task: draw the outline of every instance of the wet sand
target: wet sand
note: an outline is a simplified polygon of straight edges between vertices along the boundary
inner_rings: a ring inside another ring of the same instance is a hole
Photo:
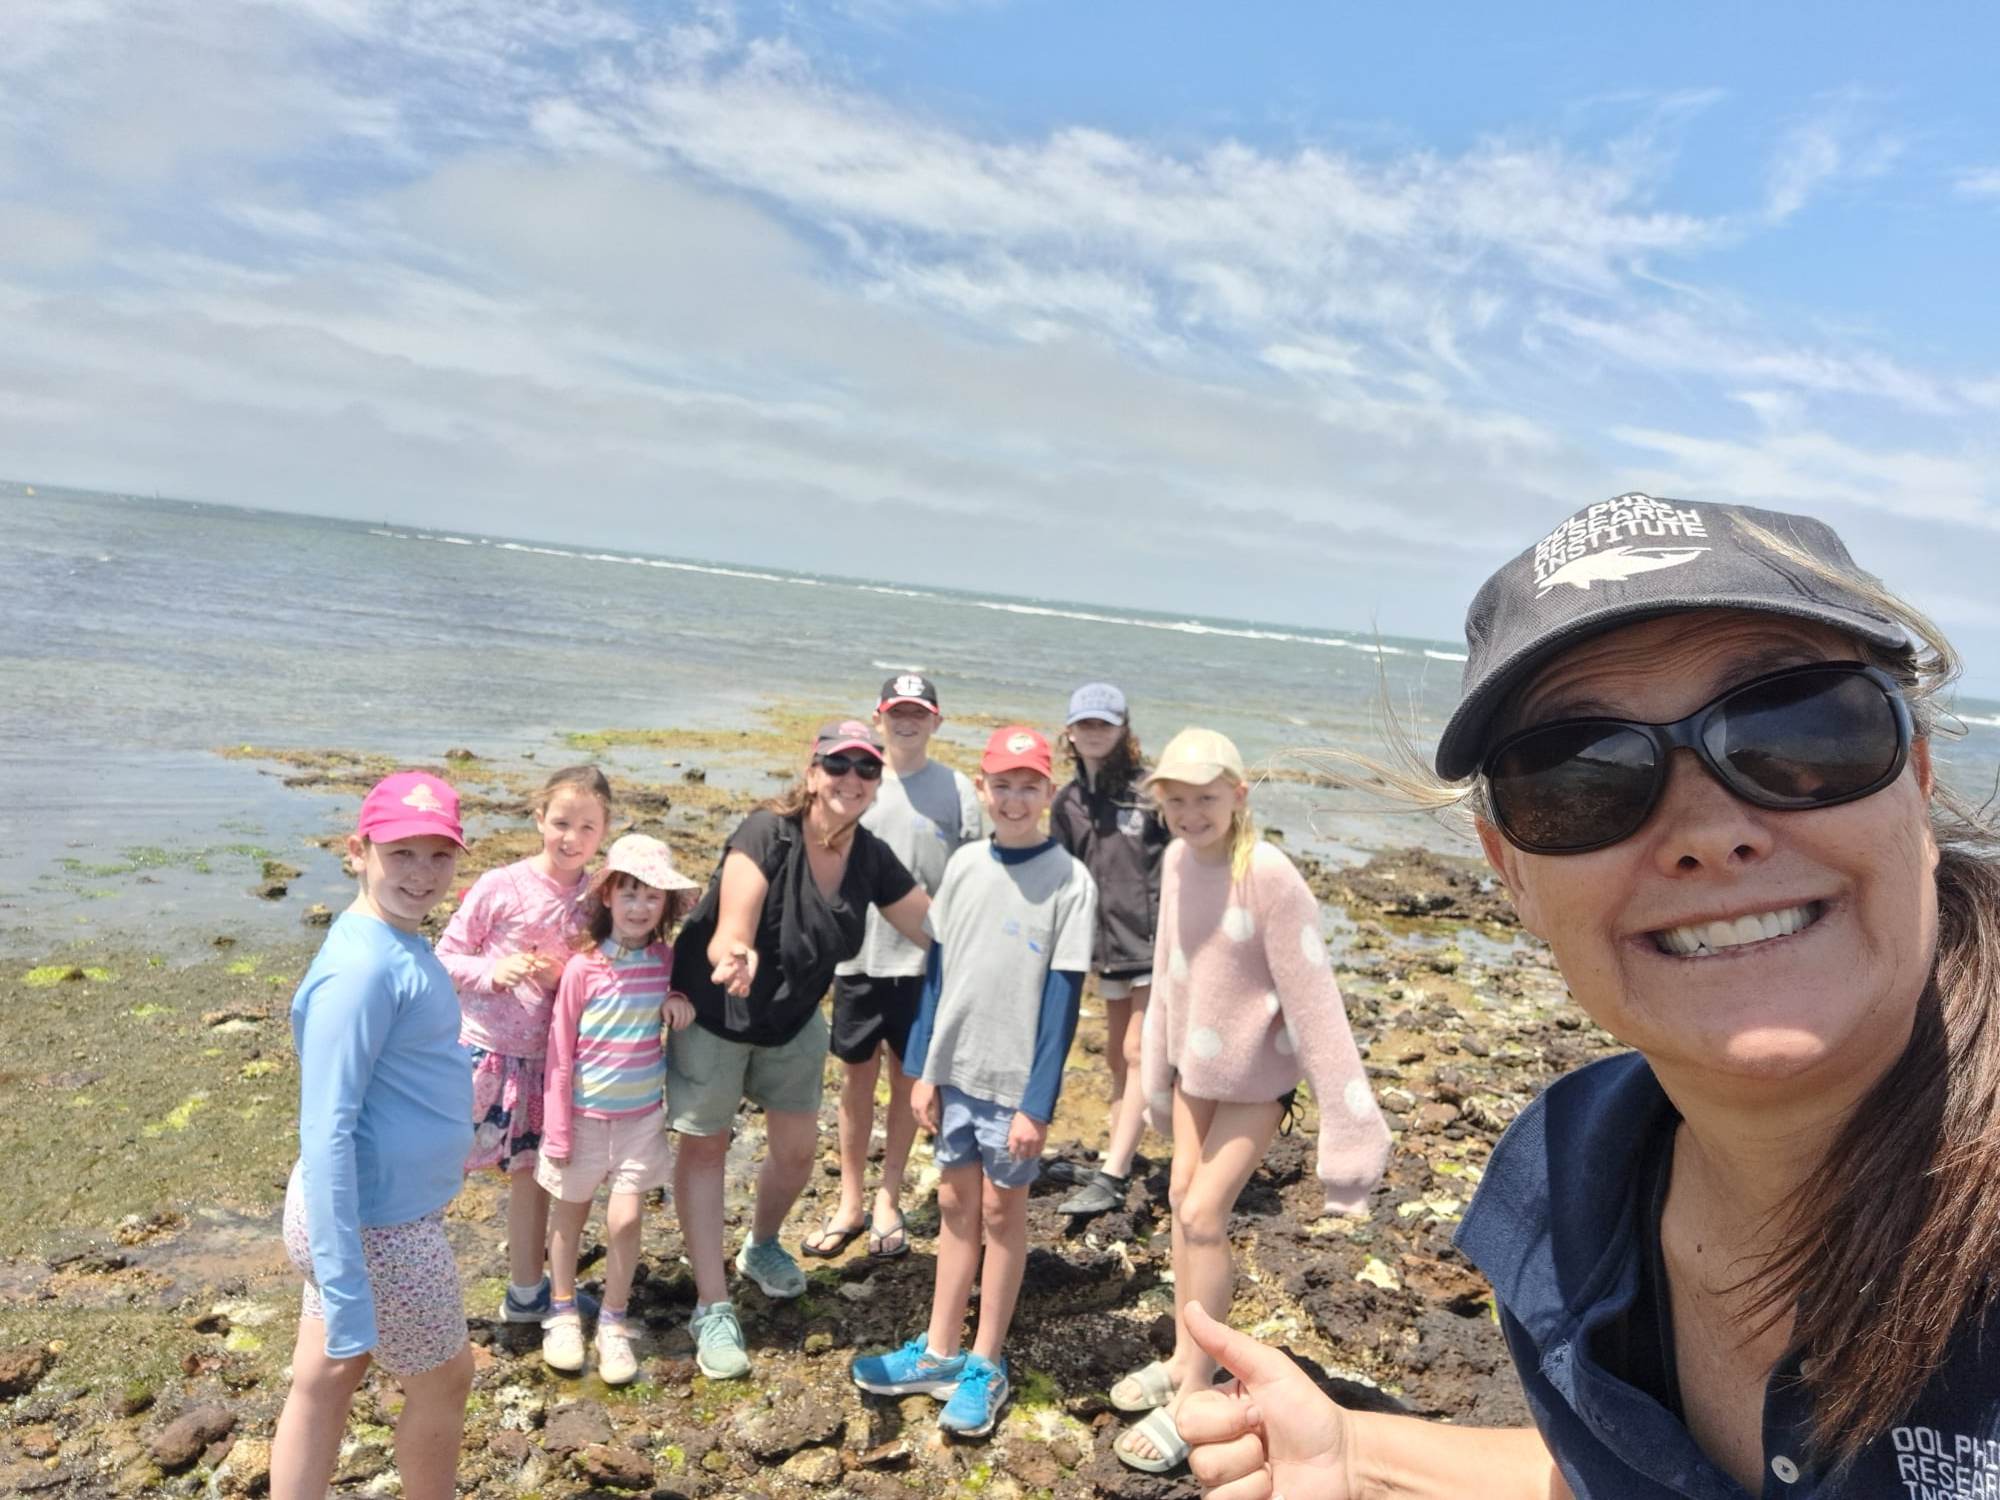
[[[0,1146],[13,1166],[12,1212],[0,1221],[0,1490],[64,1495],[257,1492],[283,1390],[298,1297],[275,1227],[293,1149],[297,1082],[286,1007],[318,937],[303,919],[283,943],[226,943],[192,964],[129,946],[57,949],[0,974],[14,1044],[0,1078]],[[902,1341],[925,1322],[933,1273],[934,1173],[922,1142],[913,1161],[912,1252],[899,1260],[810,1262],[811,1290],[789,1305],[738,1290],[756,1368],[751,1381],[713,1385],[695,1372],[685,1325],[693,1295],[671,1210],[650,1210],[634,1313],[643,1323],[641,1382],[622,1391],[549,1373],[538,1360],[538,1331],[492,1323],[504,1283],[504,1195],[497,1175],[474,1177],[450,1211],[479,1365],[461,1472],[466,1490],[496,1497],[528,1494],[1158,1496],[1195,1493],[1185,1474],[1157,1480],[1122,1468],[1111,1453],[1110,1383],[1171,1346],[1164,1142],[1150,1137],[1125,1208],[1076,1227],[1053,1211],[1067,1189],[1045,1184],[1032,1197],[1029,1268],[1010,1348],[1016,1394],[999,1431],[983,1444],[944,1441],[930,1399],[863,1399],[845,1378],[850,1355]],[[1412,849],[1349,871],[1300,860],[1321,900],[1355,1032],[1396,1136],[1389,1173],[1364,1224],[1318,1220],[1311,1104],[1249,1185],[1231,1231],[1241,1270],[1233,1322],[1293,1351],[1328,1389],[1353,1403],[1480,1423],[1524,1418],[1485,1284],[1448,1245],[1498,1132],[1550,1078],[1613,1048],[1571,1008],[1542,948],[1519,932],[1500,892],[1472,865]],[[705,876],[727,831],[791,760],[795,724],[735,736],[577,735],[576,750],[609,758],[635,827],[668,838],[682,867]],[[462,758],[443,763],[481,827],[461,880],[532,851],[535,837],[514,815],[543,768]],[[1105,1112],[1102,1006],[1090,995],[1049,1149],[1071,1154],[1100,1142]],[[337,1488],[377,1492],[387,1472],[394,1385],[372,1380],[359,1401]],[[367,755],[240,749],[299,790],[356,795],[389,766]],[[837,1199],[829,1091],[823,1166],[786,1229],[792,1245]],[[741,1233],[760,1129],[746,1113],[728,1200],[732,1237]]]

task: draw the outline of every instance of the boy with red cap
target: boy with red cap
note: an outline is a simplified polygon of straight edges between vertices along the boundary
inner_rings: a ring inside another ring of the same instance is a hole
[[[990,1433],[1010,1390],[1002,1351],[1025,1266],[1027,1200],[1058,1097],[1095,933],[1096,888],[1087,869],[1043,830],[1054,789],[1049,741],[1018,724],[995,730],[982,756],[979,789],[994,831],[990,841],[962,847],[948,864],[926,921],[933,940],[922,1006],[909,1040],[905,1066],[917,1079],[911,1107],[935,1136],[941,1222],[930,1327],[893,1352],[856,1359],[851,1371],[856,1384],[875,1394],[927,1393],[948,1401],[939,1425],[965,1437]],[[962,1326],[976,1272],[983,1290],[974,1347],[962,1350]]]

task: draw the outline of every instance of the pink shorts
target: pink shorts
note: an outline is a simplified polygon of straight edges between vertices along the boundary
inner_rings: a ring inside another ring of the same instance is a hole
[[[611,1119],[575,1114],[571,1120],[571,1152],[563,1165],[556,1165],[544,1151],[538,1161],[534,1179],[558,1201],[590,1202],[600,1185],[608,1183],[612,1193],[640,1193],[669,1184],[674,1160],[661,1109],[640,1114]]]
[[[447,1363],[467,1345],[467,1330],[458,1271],[440,1211],[403,1224],[360,1229],[363,1257],[375,1305],[377,1342],[370,1355],[386,1370],[397,1377],[419,1374]],[[300,1316],[323,1320],[324,1312],[312,1262],[303,1197],[296,1170],[287,1188],[282,1234],[289,1257],[305,1279]]]

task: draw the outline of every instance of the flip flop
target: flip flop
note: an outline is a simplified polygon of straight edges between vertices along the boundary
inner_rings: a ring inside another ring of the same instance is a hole
[[[802,1253],[808,1257],[832,1259],[839,1256],[858,1238],[869,1232],[870,1224],[866,1219],[859,1225],[837,1229],[830,1219],[800,1243]]]
[[[903,1214],[899,1209],[895,1226],[883,1233],[877,1233],[870,1227],[868,1235],[867,1254],[873,1258],[888,1259],[906,1255],[910,1249],[906,1222]],[[886,1248],[893,1238],[896,1242],[894,1248]]]
[[[1191,1448],[1178,1432],[1169,1407],[1161,1406],[1153,1410],[1127,1430],[1114,1444],[1114,1453],[1123,1464],[1142,1472],[1164,1475],[1186,1461]],[[1130,1452],[1126,1444],[1135,1435],[1144,1437],[1156,1451],[1157,1457],[1148,1457]]]
[[[1110,1402],[1118,1410],[1130,1413],[1144,1413],[1166,1405],[1175,1394],[1168,1366],[1156,1360],[1122,1378],[1112,1386],[1109,1395]],[[1128,1393],[1121,1397],[1121,1390]]]

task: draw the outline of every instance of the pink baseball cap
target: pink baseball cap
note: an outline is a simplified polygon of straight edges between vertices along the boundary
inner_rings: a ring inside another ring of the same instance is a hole
[[[1036,730],[1022,725],[1010,725],[996,729],[990,737],[980,760],[981,771],[986,774],[996,774],[1013,769],[1031,769],[1052,780],[1052,755],[1048,740]]]
[[[378,782],[364,798],[357,822],[357,832],[372,842],[383,843],[431,835],[445,837],[462,848],[466,846],[459,814],[459,798],[453,786],[437,777],[422,771],[396,772]]]
[[[816,732],[813,745],[813,756],[819,757],[845,751],[863,751],[878,760],[883,759],[883,749],[869,724],[854,719],[827,721]]]

